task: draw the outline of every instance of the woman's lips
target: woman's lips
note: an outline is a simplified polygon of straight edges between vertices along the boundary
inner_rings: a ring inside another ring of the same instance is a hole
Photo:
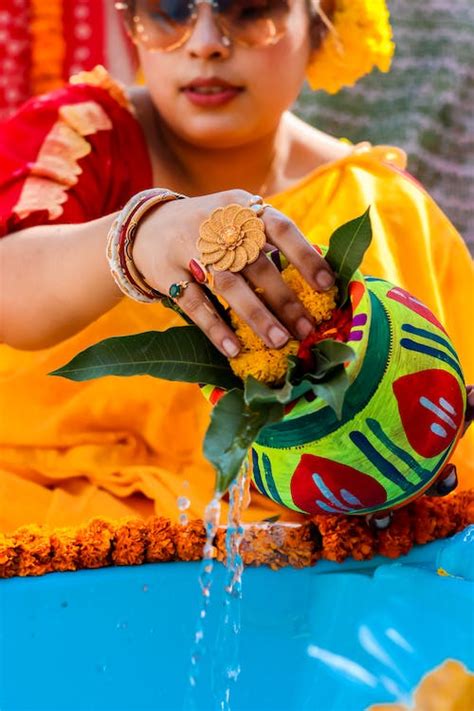
[[[237,96],[237,95],[242,93],[243,89],[236,87],[225,86],[221,90],[208,93],[201,92],[197,87],[187,87],[182,90],[186,97],[190,102],[196,106],[220,106],[226,104]]]

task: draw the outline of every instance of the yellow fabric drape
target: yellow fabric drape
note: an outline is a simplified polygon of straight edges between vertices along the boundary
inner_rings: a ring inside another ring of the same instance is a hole
[[[209,416],[209,407],[195,385],[164,382],[149,377],[105,378],[80,384],[46,375],[71,359],[77,352],[107,337],[163,329],[179,323],[177,315],[157,305],[143,305],[124,299],[118,306],[72,338],[52,348],[38,352],[20,352],[3,345],[0,350],[0,530],[8,532],[23,524],[42,523],[52,526],[74,526],[97,516],[116,519],[131,513],[145,515],[154,513],[178,519],[177,497],[184,496],[191,500],[189,517],[200,517],[213,491],[214,473],[202,454],[202,442]],[[411,292],[433,310],[445,326],[459,352],[467,383],[474,383],[473,295],[474,270],[471,258],[460,236],[422,188],[397,167],[400,157],[393,149],[362,147],[348,157],[319,168],[294,187],[270,199],[275,206],[292,218],[311,240],[325,245],[335,227],[363,213],[370,204],[375,237],[362,266],[363,273],[386,278]],[[474,485],[474,426],[460,443],[452,460],[457,464],[462,489]],[[279,513],[285,518],[299,518],[254,493],[244,520],[258,520]]]

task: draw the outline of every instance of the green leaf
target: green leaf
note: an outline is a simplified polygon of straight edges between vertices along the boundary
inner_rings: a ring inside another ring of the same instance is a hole
[[[163,332],[152,331],[134,335],[109,338],[79,353],[66,365],[50,373],[75,381],[84,381],[108,375],[124,376],[145,375],[175,381],[206,383],[228,389],[238,387],[242,388],[242,382],[233,373],[227,360],[212,344],[201,330],[195,326],[171,327]]]
[[[372,240],[372,230],[369,212],[370,206],[365,213],[359,217],[342,225],[332,235],[329,242],[329,248],[326,254],[325,258],[333,270],[338,276],[338,282],[340,302],[340,306],[344,305],[348,294],[348,285],[354,273],[359,267],[362,262],[364,255]]]
[[[283,406],[277,403],[269,404],[261,404],[255,407],[251,407],[245,403],[244,395],[242,390],[234,389],[227,392],[218,402],[211,413],[211,421],[204,440],[204,453],[206,457],[216,469],[216,489],[219,494],[225,492],[239,473],[241,466],[247,455],[249,449],[263,427],[268,424],[279,421],[283,416]]]
[[[328,375],[334,369],[346,362],[353,361],[356,357],[353,349],[345,343],[330,339],[326,339],[314,345],[311,350],[316,357],[316,369],[314,373],[309,373],[308,377],[315,380],[320,380]]]
[[[313,392],[327,403],[327,405],[333,409],[338,419],[341,419],[345,395],[350,383],[345,368],[341,365],[332,373],[330,378],[326,381],[316,382],[313,385]]]

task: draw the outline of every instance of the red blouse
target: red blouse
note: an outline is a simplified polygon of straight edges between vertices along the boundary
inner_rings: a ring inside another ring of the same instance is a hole
[[[18,112],[0,125],[0,237],[17,230],[41,224],[74,223],[89,221],[118,210],[137,192],[152,187],[152,168],[143,132],[125,93],[101,67],[91,72],[80,75],[64,88],[47,95],[29,100]]]

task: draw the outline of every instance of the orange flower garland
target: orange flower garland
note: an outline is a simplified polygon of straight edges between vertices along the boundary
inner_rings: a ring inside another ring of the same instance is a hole
[[[401,509],[395,511],[391,528],[381,531],[372,531],[361,518],[332,515],[316,516],[300,525],[259,523],[246,526],[241,551],[245,565],[267,565],[273,569],[289,566],[301,568],[313,565],[320,559],[341,562],[350,557],[356,560],[367,560],[378,554],[391,558],[406,554],[414,544],[422,544],[453,535],[474,521],[474,489],[442,499],[421,498]],[[178,525],[163,517],[154,517],[147,521],[136,519],[114,522],[96,519],[82,527],[51,530],[33,525],[22,527],[10,535],[0,534],[0,579],[18,576],[36,576],[51,572],[72,571],[110,566],[177,561],[196,561],[201,559],[205,540],[205,529],[202,520],[190,521],[186,526]],[[220,528],[214,540],[214,555],[220,562],[226,559],[225,528]]]
[[[30,23],[31,37],[31,59],[32,63],[31,74],[31,94],[38,95],[59,88],[64,84],[63,71],[66,50],[63,32],[63,0],[31,0],[31,19]]]

